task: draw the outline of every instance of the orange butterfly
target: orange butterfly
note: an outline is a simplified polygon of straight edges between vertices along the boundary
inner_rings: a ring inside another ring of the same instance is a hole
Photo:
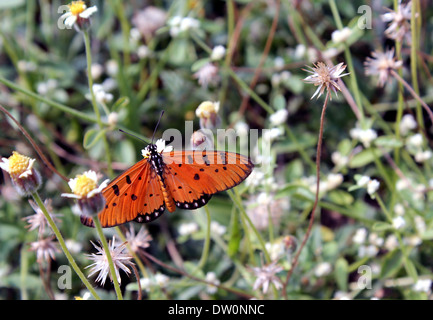
[[[98,215],[103,227],[111,227],[131,221],[144,222],[149,222],[161,216],[167,208],[172,213],[177,207],[192,210],[205,206],[213,194],[232,188],[240,183],[249,176],[254,166],[248,157],[235,153],[219,151],[164,151],[165,141],[159,140],[154,144],[150,144],[141,152],[144,158],[112,181],[102,192],[106,200],[105,208]],[[81,216],[81,221],[84,225],[93,226],[93,220],[86,216]]]

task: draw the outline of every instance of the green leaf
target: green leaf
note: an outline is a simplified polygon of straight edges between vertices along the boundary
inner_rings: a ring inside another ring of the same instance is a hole
[[[333,190],[327,194],[330,200],[334,203],[338,205],[345,206],[351,205],[352,204],[354,200],[353,196],[349,193],[345,191],[341,190]]]
[[[373,231],[384,231],[388,230],[393,229],[393,226],[390,224],[386,222],[375,222],[372,227]]]
[[[384,262],[381,271],[381,277],[382,279],[391,277],[395,275],[400,269],[402,265],[403,261],[403,255],[401,251],[402,250],[396,249],[387,254],[384,259]]]
[[[336,263],[335,266],[334,277],[335,275],[335,280],[340,290],[346,292],[348,289],[348,273],[349,275],[348,266],[348,262],[343,258],[339,258]]]
[[[397,139],[393,136],[382,136],[378,138],[374,141],[374,143],[375,145],[381,147],[396,148],[400,148],[403,146],[403,142],[401,140]]]
[[[286,105],[286,101],[283,95],[279,94],[277,94],[272,100],[272,106],[273,106],[275,110],[281,110],[285,109]]]
[[[130,100],[128,97],[120,97],[114,104],[112,108],[112,109],[114,112],[118,112],[122,109],[124,108],[129,104]]]
[[[96,129],[90,129],[85,133],[83,141],[83,146],[85,149],[89,149],[95,145],[103,136],[106,132],[106,129],[102,130]]]
[[[370,163],[374,161],[375,157],[380,158],[385,152],[389,152],[391,150],[385,149],[378,149],[370,148],[362,151],[352,157],[349,162],[349,168],[358,168],[363,167]]]
[[[412,261],[408,259],[406,259],[404,264],[405,266],[406,271],[411,278],[412,278],[415,283],[418,281],[418,274],[416,270],[416,268]]]
[[[198,60],[192,64],[191,69],[192,72],[197,72],[197,71],[208,63],[210,62],[210,58],[203,58]]]

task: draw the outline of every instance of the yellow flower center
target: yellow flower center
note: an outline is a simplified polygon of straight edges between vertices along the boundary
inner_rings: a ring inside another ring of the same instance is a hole
[[[91,191],[97,188],[97,184],[95,183],[97,182],[85,175],[77,175],[76,180],[76,184],[73,193],[82,197],[85,196]]]
[[[198,106],[197,111],[196,113],[198,117],[203,117],[207,118],[211,116],[212,113],[217,113],[219,108],[219,107],[216,103],[209,101],[204,101]]]
[[[71,13],[73,14],[71,15],[77,16],[84,11],[87,7],[84,2],[85,1],[71,1],[73,2],[68,5]]]
[[[28,169],[31,158],[22,155],[15,151],[14,150],[12,156],[9,157],[9,173],[12,175],[19,175],[23,173]]]

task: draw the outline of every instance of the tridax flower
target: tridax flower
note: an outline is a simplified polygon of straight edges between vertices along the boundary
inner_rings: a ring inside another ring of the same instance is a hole
[[[97,6],[93,6],[88,8],[87,7],[84,1],[73,1],[67,6],[69,10],[59,18],[64,21],[63,22],[66,28],[71,29],[75,24],[79,29],[85,26],[89,23],[89,19],[91,15],[97,12]]]
[[[98,188],[97,184],[98,178],[96,172],[89,170],[80,175],[77,175],[76,178],[70,180],[68,183],[73,193],[64,193],[61,195],[62,197],[73,198],[78,200],[78,204],[82,214],[87,215],[92,215],[97,213],[102,210],[105,203],[105,199],[101,193],[103,189],[107,186],[109,179],[104,180]]]
[[[266,294],[270,285],[273,284],[277,290],[282,288],[281,280],[279,278],[276,274],[283,270],[282,266],[277,265],[277,260],[269,264],[259,267],[253,267],[251,268],[254,274],[257,278],[253,286],[253,290],[257,290],[258,288],[262,287],[263,293]]]
[[[26,156],[22,155],[14,150],[12,154],[9,158],[2,158],[2,162],[0,162],[0,168],[8,172],[11,178],[13,184],[19,194],[23,196],[27,196],[31,194],[37,190],[41,184],[41,177],[38,171],[33,167],[36,160]]]
[[[219,109],[220,107],[220,103],[218,102],[204,101],[197,107],[196,112],[196,116],[200,118],[200,127],[203,129],[214,129],[220,126],[221,120],[218,114]]]
[[[317,99],[322,95],[325,90],[332,91],[337,95],[337,91],[341,91],[341,89],[337,82],[339,78],[349,74],[350,73],[340,74],[345,70],[346,66],[342,63],[335,66],[326,65],[322,62],[318,62],[317,64],[314,64],[314,67],[306,66],[312,70],[302,69],[305,71],[311,73],[311,75],[302,80],[304,81],[313,84],[318,87],[316,91],[311,98],[312,100],[317,94]],[[331,100],[332,98],[331,94],[330,96]]]

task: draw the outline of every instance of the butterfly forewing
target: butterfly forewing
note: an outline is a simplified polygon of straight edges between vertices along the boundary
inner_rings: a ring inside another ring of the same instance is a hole
[[[151,167],[147,160],[143,159],[111,182],[102,192],[106,202],[105,207],[98,215],[101,222],[102,227],[110,227],[125,223],[134,220],[141,222],[153,220],[165,211],[162,209],[164,202],[161,196],[159,184]],[[81,218],[82,223],[88,226],[93,226],[93,219],[83,216]]]

